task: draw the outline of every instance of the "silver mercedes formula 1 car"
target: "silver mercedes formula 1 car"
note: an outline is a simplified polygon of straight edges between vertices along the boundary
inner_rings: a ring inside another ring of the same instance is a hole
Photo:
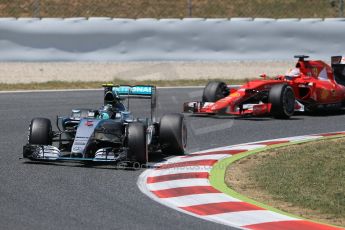
[[[46,118],[35,118],[30,122],[28,137],[28,142],[23,148],[23,157],[36,161],[74,161],[93,162],[112,163],[121,161],[136,162],[143,164],[147,163],[149,152],[161,152],[168,155],[175,155],[184,154],[187,141],[187,131],[183,115],[177,113],[163,115],[160,121],[156,121],[155,112],[157,96],[155,86],[147,85],[139,85],[133,86],[106,84],[104,86],[104,105],[99,109],[73,109],[70,116],[62,117],[58,116],[56,120],[57,131],[53,131],[51,121]],[[135,118],[129,110],[129,100],[134,98],[139,99],[147,99],[151,100],[150,106],[151,114],[151,118]],[[128,99],[127,108],[121,101]]]

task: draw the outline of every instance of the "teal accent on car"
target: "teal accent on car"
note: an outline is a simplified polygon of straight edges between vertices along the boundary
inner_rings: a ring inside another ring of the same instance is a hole
[[[128,86],[117,86],[113,87],[113,92],[117,93],[119,95],[152,95],[152,86],[132,86],[134,87]]]
[[[102,114],[101,112],[100,118],[103,119],[110,119],[110,117],[108,113],[104,112]]]

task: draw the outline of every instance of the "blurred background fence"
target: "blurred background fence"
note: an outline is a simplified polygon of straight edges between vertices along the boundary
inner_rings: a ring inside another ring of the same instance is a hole
[[[213,18],[250,17],[275,18],[321,18],[344,17],[344,0],[0,0],[0,17],[102,17],[125,18],[181,18],[190,17]]]

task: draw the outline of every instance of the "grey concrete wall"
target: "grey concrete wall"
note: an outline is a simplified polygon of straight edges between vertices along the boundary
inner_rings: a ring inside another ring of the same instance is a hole
[[[256,60],[290,60],[294,54],[307,54],[313,57],[328,60],[330,56],[344,53],[345,30],[345,19],[278,19],[259,19],[243,18],[221,19],[138,19],[128,19],[92,18],[87,20],[83,18],[60,19],[2,18],[0,22],[0,61],[139,61],[188,61],[192,60],[211,61]]]

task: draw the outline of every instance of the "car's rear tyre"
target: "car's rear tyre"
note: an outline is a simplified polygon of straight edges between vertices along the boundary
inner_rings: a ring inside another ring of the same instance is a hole
[[[214,81],[212,81],[208,83],[204,89],[202,98],[202,102],[215,102],[229,95],[229,90],[227,86],[224,82]]]
[[[286,84],[278,84],[280,85],[275,85],[270,89],[269,94],[269,103],[271,103],[271,113],[273,117],[280,119],[287,119],[291,117],[293,115],[295,107],[295,96],[292,87]]]
[[[133,123],[128,124],[128,146],[129,156],[130,160],[135,161],[141,164],[146,164],[148,161],[148,153],[146,139],[146,133],[144,124],[137,122]]]
[[[52,143],[52,127],[51,122],[49,119],[45,118],[33,118],[30,124],[29,131],[29,136],[28,140],[29,144],[40,145],[51,145]]]
[[[162,153],[170,155],[184,155],[187,143],[187,130],[183,114],[170,114],[164,115],[161,119],[159,126],[159,140],[162,152]]]

